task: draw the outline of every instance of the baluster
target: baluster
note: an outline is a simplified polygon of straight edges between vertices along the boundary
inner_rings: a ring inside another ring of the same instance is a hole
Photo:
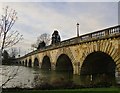
[[[117,32],[117,28],[114,28],[115,32],[115,34],[119,33]]]
[[[97,37],[97,32],[95,35],[96,39]]]
[[[105,32],[106,31],[102,32],[102,36],[105,36]]]
[[[102,32],[99,32],[99,37],[103,36],[102,35]]]
[[[109,30],[106,30],[105,32],[105,36],[108,36],[109,34]]]
[[[118,26],[116,29],[116,33],[119,33]]]
[[[109,31],[108,34],[112,34],[112,33],[111,29],[107,30]]]
[[[112,34],[115,34],[115,31],[113,27],[112,30]]]
[[[120,33],[120,27],[118,27],[118,33]]]
[[[120,25],[118,28],[118,32],[120,33]]]
[[[101,32],[99,32],[98,35],[98,37],[101,37]]]
[[[96,33],[96,39],[98,37],[98,33]]]
[[[114,29],[112,27],[111,31],[112,29],[112,34],[114,34]]]
[[[89,34],[89,38],[91,39],[92,38],[92,34]]]
[[[113,34],[117,33],[115,32],[115,28],[111,29],[113,30]]]
[[[119,27],[115,28],[117,29],[117,33],[119,33]]]
[[[115,33],[117,34],[118,33],[117,28],[113,28],[115,29]]]
[[[100,32],[100,37],[102,37],[102,32]]]

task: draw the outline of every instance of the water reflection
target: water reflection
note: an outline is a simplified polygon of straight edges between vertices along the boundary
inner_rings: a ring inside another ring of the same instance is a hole
[[[0,66],[0,77],[3,77],[0,80],[0,85],[6,81],[9,77],[10,76],[14,75],[14,74],[17,70],[17,68],[19,68],[16,76],[5,85],[4,88],[18,87],[21,88],[31,88],[35,87],[39,88],[41,86],[51,85],[59,88],[59,86],[63,86],[72,85],[73,83],[79,85],[83,82],[80,81],[80,76],[76,75],[74,75],[71,73],[66,72],[62,71],[60,72],[59,70],[59,72],[48,70],[43,70],[39,68],[33,68],[21,66]],[[118,78],[120,79],[119,76]],[[2,67],[2,71],[1,69]],[[119,79],[118,81],[120,81]],[[85,80],[85,77],[84,78]]]
[[[33,68],[21,66],[19,66],[19,70],[18,71],[16,77],[13,77],[15,78],[11,80],[4,86],[5,88],[10,87],[14,87],[27,88],[31,88],[42,85],[48,83],[46,84],[57,85],[55,86],[63,84],[67,82],[74,82],[78,84],[80,83],[80,81],[79,83],[80,79],[78,75],[73,75],[72,73],[62,72],[50,71],[52,70],[48,71],[50,70],[43,70],[39,68]],[[3,78],[2,82],[5,82],[9,76],[12,72],[16,72],[15,71],[18,67],[16,66],[2,66],[3,70],[2,73],[3,73],[7,75],[4,75],[2,74],[2,80]],[[8,74],[6,73],[10,72],[9,74],[8,76]]]

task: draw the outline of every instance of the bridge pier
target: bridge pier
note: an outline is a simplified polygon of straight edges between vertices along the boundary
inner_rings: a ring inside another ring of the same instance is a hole
[[[73,74],[80,75],[80,62],[75,62],[73,65]]]
[[[31,67],[34,67],[34,63],[32,61]]]
[[[41,69],[42,63],[41,61],[39,64],[39,68]]]
[[[115,75],[115,76],[117,79],[120,78],[120,71],[117,69],[116,68]]]
[[[51,70],[55,70],[56,69],[55,62],[51,62]]]

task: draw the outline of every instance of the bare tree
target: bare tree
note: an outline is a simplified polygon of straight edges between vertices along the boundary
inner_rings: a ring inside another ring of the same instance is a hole
[[[36,48],[40,45],[39,44],[43,42],[44,41],[47,47],[50,43],[50,35],[46,33],[41,34],[38,38],[37,36],[37,40],[36,43],[31,45],[31,47]]]
[[[9,51],[9,56],[12,58],[16,58],[16,57],[19,53],[17,49],[15,48],[11,48]]]
[[[41,34],[37,39],[37,42],[36,43],[38,44],[44,41],[46,45],[49,45],[50,39],[50,35],[46,33]]]
[[[22,40],[22,35],[19,35],[21,34],[17,31],[11,31],[11,29],[15,23],[17,19],[17,12],[16,11],[12,9],[10,10],[7,5],[6,7],[2,9],[4,10],[2,17],[0,21],[0,36],[1,42],[0,40],[1,45],[0,43],[1,51],[5,50],[4,49],[4,48],[11,47],[16,44],[21,40]]]
[[[3,14],[1,15],[0,22],[0,56],[1,54],[0,58],[0,62],[2,62],[2,53],[5,48],[11,47],[16,44],[21,40],[24,38],[22,38],[23,36],[17,31],[13,31],[12,28],[15,23],[17,19],[17,12],[15,10],[11,9],[7,6],[4,8],[3,9]],[[8,75],[8,73],[6,73],[4,74],[8,76],[5,77],[8,77],[6,81],[5,79],[4,83],[3,81],[1,87],[5,86],[6,84],[16,76],[17,76],[19,68],[20,67],[18,67],[14,69],[12,73]],[[8,71],[10,71],[9,68]],[[3,73],[2,76],[4,76]],[[12,68],[11,66],[10,68]]]

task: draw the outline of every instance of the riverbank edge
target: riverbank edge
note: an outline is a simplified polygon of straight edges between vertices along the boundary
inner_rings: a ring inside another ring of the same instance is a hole
[[[23,88],[19,89],[16,89],[12,88],[14,89],[8,88],[6,89],[2,89],[2,93],[120,93],[120,88],[89,88],[75,89],[60,89],[50,90],[46,90],[32,89],[23,89],[25,88],[21,89]]]

